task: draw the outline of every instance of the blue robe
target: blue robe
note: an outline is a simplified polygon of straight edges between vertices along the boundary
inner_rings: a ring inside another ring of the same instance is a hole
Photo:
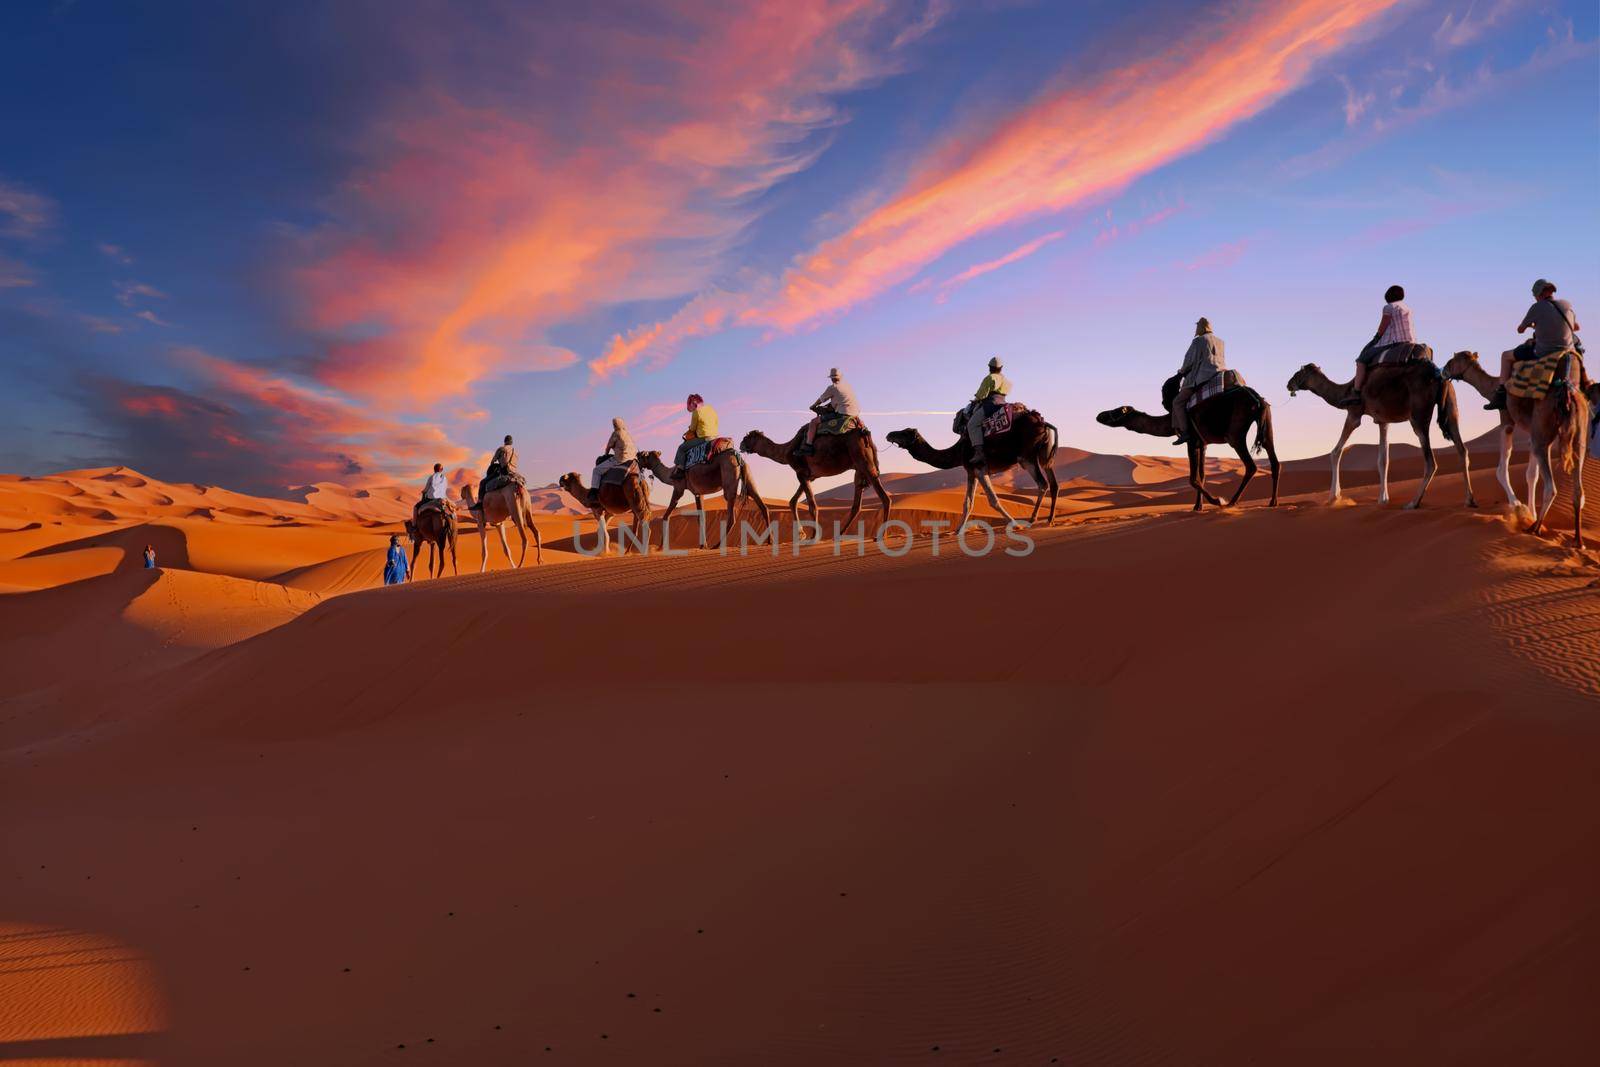
[[[408,571],[407,556],[403,546],[397,544],[390,547],[388,551],[384,571],[384,584],[390,585],[403,583],[406,579]]]

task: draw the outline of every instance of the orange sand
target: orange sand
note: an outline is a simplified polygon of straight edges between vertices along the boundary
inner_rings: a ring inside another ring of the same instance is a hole
[[[461,538],[462,578],[377,590],[384,543],[410,496],[318,485],[290,502],[162,483],[123,469],[0,482],[0,782],[0,1060],[34,1063],[289,1064],[1568,1063],[1594,1047],[1593,966],[1600,943],[1600,557],[1518,532],[1499,513],[1489,454],[1475,456],[1482,513],[1462,510],[1459,477],[1442,474],[1420,513],[1375,506],[1369,458],[1346,468],[1357,506],[1324,508],[1324,462],[1293,463],[1275,512],[1259,479],[1241,510],[1189,515],[1190,493],[1154,460],[1077,455],[1060,514],[1027,558],[932,556],[925,537],[903,560],[824,545],[796,553],[585,560],[572,549],[570,518],[544,517],[546,566],[508,571],[496,543],[482,577],[475,532]],[[900,484],[902,518],[948,520],[961,491],[933,478]],[[1402,456],[1392,472],[1399,501],[1418,464]],[[140,568],[143,544],[156,544],[163,569]]]

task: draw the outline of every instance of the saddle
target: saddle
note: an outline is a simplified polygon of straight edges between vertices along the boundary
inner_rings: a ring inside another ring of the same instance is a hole
[[[1434,356],[1430,345],[1420,343],[1397,343],[1386,348],[1373,362],[1373,366],[1383,366],[1398,365],[1416,361],[1433,362]]]
[[[602,486],[621,484],[632,474],[637,474],[639,470],[637,461],[632,460],[612,466],[603,471],[600,478],[594,488],[598,489]]]
[[[1569,370],[1569,380],[1579,382],[1584,380],[1585,374],[1580,355],[1572,348],[1516,363],[1511,376],[1506,385],[1507,392],[1511,395],[1534,400],[1541,399],[1548,394],[1554,381],[1555,374],[1563,356],[1571,354],[1573,370]]]
[[[443,512],[448,517],[454,514],[454,509],[447,500],[434,498],[419,502],[414,508],[415,514],[419,516],[430,510],[435,510]]]
[[[1202,402],[1229,391],[1247,387],[1242,375],[1238,371],[1225,369],[1220,375],[1215,376],[1198,388],[1188,401],[1186,410],[1192,409]]]
[[[984,438],[1006,433],[1011,429],[1014,419],[1029,411],[1027,404],[1011,402],[1003,405],[992,413],[984,417],[982,424]],[[958,435],[965,435],[972,413],[971,408],[957,412],[952,425],[952,432]]]
[[[524,476],[518,473],[502,473],[490,478],[483,487],[483,493],[487,493],[496,491],[510,485],[525,487],[526,483]]]
[[[695,445],[687,452],[683,466],[686,469],[709,462],[724,452],[732,450],[733,444],[731,438],[725,437],[717,437],[708,442]]]
[[[842,435],[864,428],[858,417],[836,412],[829,412],[820,416],[817,435]]]

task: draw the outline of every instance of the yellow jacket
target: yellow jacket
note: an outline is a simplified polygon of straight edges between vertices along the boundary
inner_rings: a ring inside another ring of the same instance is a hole
[[[689,438],[708,438],[716,436],[718,431],[718,417],[714,408],[710,404],[702,403],[691,413],[688,434]]]
[[[991,372],[981,382],[974,399],[981,402],[992,394],[1007,395],[1010,390],[1010,382],[1001,372]]]

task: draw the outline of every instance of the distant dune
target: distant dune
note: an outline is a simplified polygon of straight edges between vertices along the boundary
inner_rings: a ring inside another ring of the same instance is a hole
[[[1474,455],[1480,512],[1466,511],[1452,455],[1421,512],[1401,511],[1421,464],[1397,448],[1392,507],[1375,505],[1370,451],[1348,459],[1349,506],[1325,507],[1326,461],[1288,463],[1280,508],[1267,511],[1264,475],[1237,509],[1197,514],[1178,460],[1063,450],[1060,522],[1034,531],[1028,555],[967,558],[950,537],[962,483],[945,472],[893,476],[898,516],[920,532],[903,557],[851,542],[795,549],[785,511],[779,543],[752,553],[584,559],[594,522],[541,513],[545,566],[509,570],[494,536],[486,575],[472,529],[459,540],[461,577],[378,589],[386,539],[409,509],[410,491],[307,486],[285,501],[154,480],[122,467],[0,481],[1,778],[0,1058],[39,1063],[308,1064],[1089,1063],[1582,1062],[1593,1039],[1588,977],[1599,951],[1600,553],[1530,536],[1501,511],[1487,452]],[[1590,465],[1590,529],[1600,536],[1600,464]],[[1006,479],[1006,506],[1030,506],[1032,492]],[[673,548],[694,543],[694,525],[674,519]]]

